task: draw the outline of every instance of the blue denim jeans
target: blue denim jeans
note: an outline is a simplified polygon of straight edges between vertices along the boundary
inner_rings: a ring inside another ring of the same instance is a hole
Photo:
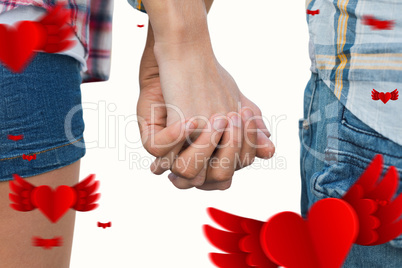
[[[22,73],[14,73],[0,63],[0,182],[11,180],[14,173],[24,177],[34,176],[40,174],[69,165],[83,157],[85,153],[85,149],[83,137],[84,126],[81,100],[80,83],[81,85],[80,63],[72,57],[62,55],[42,53],[37,53],[33,60]],[[23,135],[23,139],[16,141],[8,139],[8,135]],[[27,160],[22,158],[24,154],[30,156],[36,155],[36,159]]]
[[[340,103],[333,93],[317,75],[313,73],[305,91],[304,100],[304,119],[299,121],[299,135],[301,143],[301,176],[302,180],[301,209],[302,215],[305,216],[312,204],[321,199],[330,197],[341,198],[366,168],[376,154],[382,154],[384,158],[384,166],[386,171],[390,166],[395,166],[399,173],[400,178],[402,178],[402,147],[376,132],[362,122]],[[343,267],[352,268],[373,268],[377,267],[402,268],[402,236],[388,243],[377,246],[353,246]],[[402,187],[400,183],[398,193],[402,193]]]

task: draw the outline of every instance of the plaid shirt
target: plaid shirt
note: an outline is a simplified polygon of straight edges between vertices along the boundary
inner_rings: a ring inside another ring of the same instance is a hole
[[[310,38],[310,55],[312,62],[311,71],[316,72],[342,103],[348,109],[363,122],[384,136],[402,145],[402,97],[397,100],[390,100],[384,104],[381,100],[374,101],[370,95],[373,89],[379,92],[391,92],[397,89],[402,93],[402,22],[400,12],[402,8],[402,2],[393,0],[307,0],[306,4]]]
[[[145,13],[146,13],[145,9],[142,3],[142,0],[128,0],[128,1],[132,6],[140,11],[144,12]]]
[[[81,42],[85,50],[85,57],[88,70],[82,74],[83,82],[90,82],[105,81],[109,79],[111,62],[112,26],[113,4],[114,0],[0,0],[0,14],[9,11],[18,7],[31,5],[48,9],[58,3],[65,3],[64,8],[70,9],[70,19],[69,24],[76,27],[76,35]],[[129,0],[129,3],[138,10],[145,12],[142,0]]]
[[[85,58],[87,62],[88,70],[82,74],[83,82],[89,82],[104,81],[108,79],[110,74],[112,32],[112,26],[113,0],[37,0],[0,0],[0,14],[21,6],[31,5],[47,9],[53,6],[57,3],[65,3],[65,8],[70,10],[71,14],[69,24],[76,27],[76,35],[83,45],[85,50]],[[131,2],[135,7],[143,11],[144,9],[141,0]]]

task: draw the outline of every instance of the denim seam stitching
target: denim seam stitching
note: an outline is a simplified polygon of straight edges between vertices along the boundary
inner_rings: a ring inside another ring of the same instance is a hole
[[[313,188],[314,190],[319,193],[329,198],[331,198],[333,197],[329,195],[318,189],[317,190],[318,181],[318,177],[320,176],[318,176],[314,179]],[[349,164],[359,168],[361,168],[360,166],[356,165],[353,163],[347,161],[343,161],[339,160],[341,161],[338,160],[337,162],[342,163]],[[356,158],[355,158],[357,160],[361,160]],[[350,157],[354,158],[353,156]],[[364,170],[363,167],[362,169]],[[401,239],[402,241],[402,238]]]
[[[360,159],[356,157],[352,154],[346,152],[336,151],[330,149],[326,149],[326,153],[327,152],[330,154],[336,154],[352,158],[358,161],[364,161],[368,163],[369,165],[371,162],[372,161],[364,157],[361,157],[367,159],[367,161]],[[335,160],[338,162],[347,163],[345,164],[350,164],[363,169],[363,170],[366,168],[363,168],[350,162],[346,161]],[[394,166],[397,171],[401,173],[402,173],[402,169],[399,168]],[[393,165],[389,165],[383,164],[384,168],[386,167],[390,167]]]
[[[63,147],[70,145],[71,145],[82,140],[83,138],[82,136],[81,138],[73,142],[70,142],[70,143],[55,147],[42,151],[32,154],[26,155],[28,156],[38,154],[44,153],[49,151],[57,149]],[[0,161],[2,161],[14,159],[21,157],[23,156],[21,155],[22,156],[18,156],[6,158],[0,159]]]
[[[357,132],[368,135],[376,137],[378,137],[388,139],[386,138],[381,135],[371,132],[359,129],[359,128],[353,126],[348,123],[347,122],[345,119],[342,119],[341,123],[346,127]]]
[[[344,140],[344,139],[332,136],[328,136],[328,138],[332,138],[337,139],[344,142],[349,143],[357,147],[368,150],[373,152],[377,152],[378,154],[378,152],[372,149],[365,147],[359,145],[347,140]],[[382,155],[386,155],[392,157],[398,158],[401,156],[397,156],[386,153],[381,153]]]

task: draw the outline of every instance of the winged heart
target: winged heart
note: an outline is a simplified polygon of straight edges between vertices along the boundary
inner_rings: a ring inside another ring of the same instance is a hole
[[[34,50],[42,43],[40,31],[37,26],[37,23],[28,21],[23,21],[18,23],[13,26],[9,26],[0,24],[0,40],[2,40],[0,43],[0,61],[14,72],[21,72],[25,67],[27,62],[28,62],[32,59],[34,54]]]
[[[303,219],[298,215],[292,212],[282,212],[272,217],[266,222],[240,217],[212,208],[207,209],[211,218],[228,231],[223,231],[207,225],[204,226],[204,233],[211,243],[228,254],[210,253],[210,259],[217,267],[226,268],[250,267],[265,268],[284,266],[288,268],[296,267],[300,268],[331,268],[340,267],[347,256],[350,246],[354,243],[368,246],[382,244],[394,239],[402,233],[402,193],[393,198],[398,188],[399,178],[396,168],[391,166],[380,181],[383,168],[383,160],[381,155],[377,155],[355,183],[341,199],[328,198],[318,201],[311,207],[307,219]]]
[[[80,211],[89,211],[94,209],[99,205],[94,203],[99,199],[100,195],[99,193],[95,193],[99,186],[99,181],[94,181],[95,177],[95,174],[90,175],[81,182],[72,187],[64,185],[60,186],[54,190],[45,185],[36,187],[25,180],[18,175],[14,174],[14,181],[9,181],[9,187],[13,193],[8,194],[11,202],[10,207],[18,211],[30,211],[38,208],[52,223],[56,223],[70,208]]]
[[[23,154],[22,157],[22,159],[30,161],[33,160],[37,159],[36,158],[36,154],[31,155],[27,155]]]
[[[9,135],[7,136],[9,140],[18,141],[23,139],[24,137],[24,135],[22,134],[18,135]]]
[[[385,104],[390,100],[398,100],[399,96],[399,93],[397,89],[391,92],[385,92],[387,93],[381,92],[381,93],[373,89],[372,92],[372,99],[375,100],[380,100]]]
[[[362,24],[370,26],[372,30],[392,30],[394,26],[395,22],[394,20],[379,20],[372,15],[366,15],[362,17]]]
[[[32,240],[32,245],[38,247],[42,247],[45,249],[50,249],[53,247],[58,247],[62,246],[62,237],[55,237],[51,239],[45,239],[38,237],[33,237]]]
[[[70,208],[76,201],[77,197],[74,190],[68,186],[64,185],[57,187],[54,191],[48,186],[45,185],[34,188],[31,194],[31,198],[35,206],[50,220],[54,223],[58,221]]]
[[[371,163],[356,182],[348,191],[342,199],[350,204],[358,214],[360,231],[355,243],[367,246],[377,245],[385,243],[399,236],[402,232],[402,219],[399,220],[402,214],[402,194],[399,194],[397,197],[393,198],[398,189],[399,183],[399,176],[395,167],[391,166],[383,177],[379,182],[383,169],[383,159],[381,155],[376,155]]]
[[[320,14],[320,10],[319,9],[317,10],[311,10],[307,9],[306,12],[308,15],[312,15],[312,16]]]
[[[111,222],[105,223],[98,222],[97,225],[99,227],[103,228],[104,229],[110,227],[111,227]]]
[[[0,48],[0,61],[12,71],[18,73],[22,72],[35,55],[36,51],[43,51],[49,53],[54,53],[66,50],[74,45],[76,41],[68,40],[74,33],[73,29],[67,24],[70,12],[62,8],[60,3],[53,8],[44,16],[38,21],[21,21],[12,26],[0,24]]]

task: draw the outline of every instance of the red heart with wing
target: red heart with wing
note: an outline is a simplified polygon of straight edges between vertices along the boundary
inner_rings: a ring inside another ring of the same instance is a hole
[[[341,266],[350,248],[353,243],[366,246],[372,246],[386,243],[402,234],[402,193],[398,194],[399,184],[399,178],[397,169],[391,166],[382,178],[383,160],[382,155],[376,155],[370,164],[340,200],[329,198],[317,201],[311,208],[306,221],[293,212],[285,212],[275,215],[266,222],[241,217],[212,208],[207,209],[211,218],[227,231],[217,229],[208,225],[204,226],[205,235],[214,246],[227,253],[210,253],[210,259],[219,268],[250,267],[274,268],[280,265],[290,268],[297,267],[308,268],[337,268]],[[396,100],[399,92],[395,89],[391,94],[391,99]],[[373,89],[373,99],[376,99],[378,92]]]
[[[41,35],[36,22],[27,21],[23,21],[18,23],[14,26],[9,26],[0,24],[0,40],[8,40],[5,42],[0,42],[0,61],[14,72],[21,72],[32,58],[35,52],[34,51],[41,43]]]
[[[341,267],[346,257],[358,234],[358,219],[356,214],[352,207],[346,202],[340,199],[328,198],[319,201],[312,206],[309,212],[308,219],[305,220],[297,214],[292,212],[286,212],[280,213],[272,217],[263,227],[261,231],[261,243],[265,253],[275,262],[285,267],[312,268],[318,268],[322,267],[333,268]],[[292,252],[292,258],[289,258],[289,252]]]
[[[68,23],[71,11],[63,9],[62,4],[58,4],[49,10],[47,14],[41,17],[39,21],[21,21],[12,26],[0,24],[0,49],[0,61],[13,72],[21,73],[32,59],[36,51],[43,51],[49,53],[57,53],[69,49],[75,45],[75,41],[68,39],[75,34],[73,29]]]
[[[95,203],[99,198],[100,194],[96,192],[99,186],[99,181],[95,181],[95,174],[90,175],[85,179],[72,187],[64,185],[60,186],[54,190],[46,185],[36,187],[22,178],[18,174],[13,174],[14,180],[9,182],[9,186],[12,192],[8,195],[11,202],[10,207],[18,211],[30,211],[38,208],[51,222],[55,223],[71,208],[80,211],[90,211],[94,209],[99,205]]]
[[[384,104],[386,104],[391,98],[391,93],[389,92],[386,93],[382,92],[380,94],[379,92],[379,97]]]
[[[76,194],[72,188],[68,186],[64,185],[57,187],[54,191],[48,186],[44,185],[35,188],[32,192],[32,197],[31,195],[32,202],[48,219],[54,223],[58,221],[70,208],[77,200]]]

